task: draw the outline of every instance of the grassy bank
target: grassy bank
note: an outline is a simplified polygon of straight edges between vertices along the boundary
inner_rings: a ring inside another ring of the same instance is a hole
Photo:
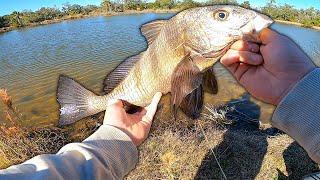
[[[77,19],[88,17],[91,17],[88,15],[75,15],[71,16],[67,16],[59,19],[46,20],[41,22],[31,23],[26,26],[20,27],[15,27],[13,26],[0,28],[0,33],[8,32],[16,29],[28,27],[33,27],[43,25],[45,25],[57,23],[68,20]]]
[[[51,20],[47,20],[39,22],[31,23],[27,25],[20,27],[8,26],[10,27],[4,27],[0,28],[0,33],[2,33],[10,31],[21,28],[29,27],[33,27],[43,25],[45,25],[57,23],[64,21],[77,19],[93,17],[100,16],[110,16],[125,15],[132,14],[153,13],[176,13],[182,10],[182,9],[177,8],[175,9],[154,9],[134,10],[128,10],[121,12],[107,12],[100,9],[89,13],[90,14],[83,14],[67,15],[60,18],[56,18]],[[293,25],[303,27],[315,29],[320,30],[320,27],[318,26],[306,25],[301,23],[289,21],[281,20],[277,20],[277,19],[274,21],[281,23]]]
[[[229,179],[298,179],[309,173],[319,170],[319,165],[317,165],[309,158],[304,150],[288,136],[273,128],[268,125],[259,125],[258,120],[261,115],[259,106],[247,95],[240,95],[243,91],[239,89],[239,93],[234,93],[232,97],[239,97],[224,103],[215,103],[216,96],[205,94],[205,107],[202,116],[196,120],[189,119],[182,114],[178,114],[177,120],[172,117],[170,106],[170,96],[164,96],[159,105],[149,137],[139,148],[139,162],[134,170],[125,179],[221,179],[225,175]],[[48,153],[56,153],[64,144],[72,142],[80,142],[94,132],[101,124],[103,117],[103,113],[82,120],[72,125],[61,128],[51,126],[28,129],[22,126],[22,120],[9,95],[4,91],[0,91],[0,97],[6,108],[6,123],[0,127],[0,167],[4,168],[14,164],[18,164],[39,154]],[[243,107],[251,109],[243,112]],[[226,89],[219,89],[220,93]],[[211,105],[212,101],[215,105]]]
[[[8,27],[4,27],[0,28],[0,33],[3,33],[18,29],[22,28],[39,26],[44,25],[52,24],[70,20],[93,17],[100,16],[112,16],[125,15],[134,14],[153,13],[174,13],[180,11],[177,9],[162,9],[156,10],[150,9],[146,9],[144,10],[139,11],[137,10],[129,10],[122,12],[107,12],[99,11],[93,12],[89,14],[85,15],[81,14],[73,15],[62,16],[64,17],[57,19],[47,20],[39,22],[31,23],[25,26],[21,27],[16,27],[12,26]]]
[[[301,27],[310,28],[318,30],[320,30],[320,27],[318,26],[308,26],[301,23],[295,22],[286,21],[282,20],[275,20],[276,22],[286,24],[293,25]]]

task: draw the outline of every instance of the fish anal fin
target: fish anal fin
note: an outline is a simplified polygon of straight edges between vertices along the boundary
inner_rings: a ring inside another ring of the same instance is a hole
[[[215,74],[213,70],[213,67],[209,67],[211,68],[207,70],[204,74],[204,91],[209,93],[212,94],[217,94],[218,90],[218,84],[216,79]]]
[[[157,38],[160,32],[167,20],[157,20],[150,22],[141,26],[141,31],[143,35],[144,35],[149,45]]]
[[[172,94],[171,100],[173,107],[175,117],[179,107],[182,107],[183,111],[190,117],[194,119],[198,117],[198,115],[202,108],[203,100],[203,89],[202,87],[203,75],[199,69],[190,57],[189,54],[179,63],[175,69],[171,79],[171,96]]]
[[[140,58],[141,58],[142,54],[138,54],[140,55],[133,56],[128,58],[122,62],[112,71],[105,77],[103,84],[103,90],[104,94],[108,94],[110,92],[116,87],[126,78],[129,73],[129,72]]]

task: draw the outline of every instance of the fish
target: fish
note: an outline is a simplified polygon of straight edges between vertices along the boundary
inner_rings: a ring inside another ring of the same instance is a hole
[[[140,29],[142,34],[146,39],[148,46],[145,51],[126,59],[107,75],[103,83],[103,87],[104,95],[99,96],[90,91],[74,80],[61,74],[58,81],[57,96],[57,100],[60,105],[60,112],[59,125],[64,125],[71,124],[83,118],[100,112],[105,110],[112,99],[122,99],[128,111],[148,105],[156,92],[160,92],[164,94],[171,93],[171,102],[174,114],[180,109],[190,118],[195,119],[199,117],[202,109],[204,92],[216,94],[218,89],[218,85],[212,67],[226,52],[235,41],[242,39],[249,39],[259,42],[258,36],[259,32],[273,23],[273,20],[267,16],[252,10],[233,5],[213,5],[188,9],[180,12],[169,19],[165,20],[156,20],[142,25]]]

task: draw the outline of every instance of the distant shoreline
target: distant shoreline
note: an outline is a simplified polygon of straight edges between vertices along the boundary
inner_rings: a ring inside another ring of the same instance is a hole
[[[59,19],[46,20],[41,22],[29,24],[29,25],[21,27],[6,27],[0,28],[0,34],[14,30],[23,28],[34,27],[38,26],[45,25],[53,24],[65,21],[87,18],[101,16],[107,16],[105,17],[114,16],[126,15],[135,14],[154,13],[175,13],[180,11],[176,9],[159,10],[147,9],[145,10],[138,11],[136,10],[129,10],[122,12],[95,12],[88,15],[84,15],[80,14],[71,16],[66,16]]]
[[[14,30],[23,28],[34,27],[38,26],[45,25],[53,24],[65,21],[87,18],[101,16],[107,16],[105,17],[112,16],[126,15],[135,14],[154,13],[176,13],[180,11],[179,9],[170,9],[160,10],[162,9],[156,10],[151,9],[148,9],[140,11],[134,10],[129,10],[122,12],[109,12],[111,13],[105,12],[95,12],[88,15],[82,15],[82,14],[71,16],[66,16],[59,19],[47,20],[41,22],[29,24],[29,25],[21,27],[6,27],[0,28],[0,34]],[[280,20],[275,20],[275,21],[280,23],[293,25],[301,27],[309,28],[313,29],[320,30],[320,27],[318,26],[306,27],[302,24],[297,22],[286,21]]]
[[[294,25],[297,26],[307,28],[313,29],[320,30],[320,27],[319,26],[315,26],[307,27],[302,24],[302,23],[287,21],[279,20],[275,20],[275,22],[286,24]]]

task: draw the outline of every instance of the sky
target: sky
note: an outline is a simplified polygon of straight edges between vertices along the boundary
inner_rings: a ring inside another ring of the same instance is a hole
[[[0,16],[7,14],[9,14],[14,11],[17,11],[30,10],[34,11],[42,7],[56,7],[60,8],[66,3],[84,5],[100,5],[100,4],[102,0],[0,0]],[[286,3],[292,5],[297,8],[308,8],[312,6],[316,8],[316,9],[320,9],[320,0],[276,0],[277,5],[282,5]],[[250,4],[254,7],[260,7],[265,5],[269,0],[249,0]],[[206,1],[207,0],[194,0],[200,2]],[[245,0],[238,0],[239,3],[241,3]],[[149,1],[155,1],[153,0],[146,0]]]

